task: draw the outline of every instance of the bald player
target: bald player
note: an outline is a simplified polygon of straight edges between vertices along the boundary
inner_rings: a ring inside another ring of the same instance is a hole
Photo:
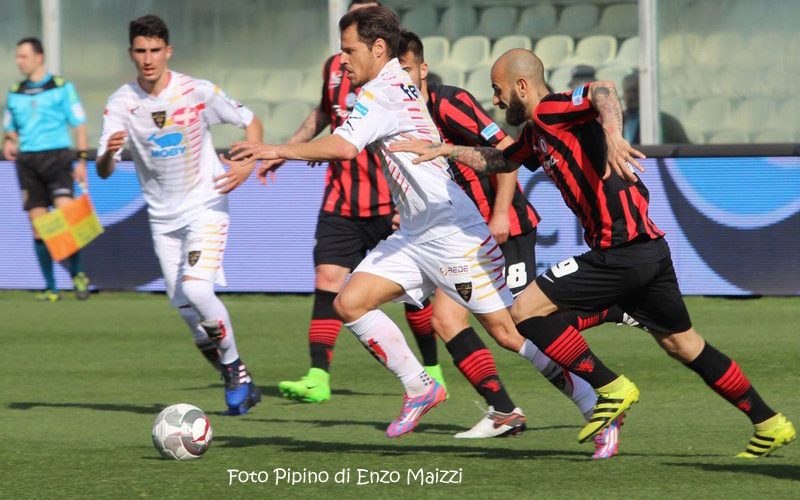
[[[639,399],[639,390],[633,382],[609,369],[591,350],[581,334],[580,313],[605,309],[616,304],[648,332],[666,352],[700,375],[716,392],[747,415],[756,430],[741,458],[755,458],[767,455],[797,438],[792,422],[766,405],[737,364],[703,339],[693,328],[678,285],[665,235],[648,217],[649,192],[632,168],[643,169],[636,159],[645,157],[622,137],[622,109],[613,82],[591,82],[566,93],[549,94],[545,86],[543,64],[534,53],[518,48],[503,54],[492,67],[493,104],[505,110],[508,123],[515,126],[527,122],[519,140],[501,152],[494,148],[478,148],[411,141],[391,145],[390,150],[419,153],[415,162],[429,161],[440,156],[457,160],[482,173],[514,172],[521,164],[542,166],[582,225],[589,252],[564,260],[543,273],[516,298],[511,312],[519,332],[557,363],[588,381],[599,395],[592,419],[579,431],[578,440],[583,443],[601,431]]]

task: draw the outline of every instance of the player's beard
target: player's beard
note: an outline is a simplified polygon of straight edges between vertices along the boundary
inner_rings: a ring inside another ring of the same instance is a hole
[[[517,95],[513,90],[506,110],[506,121],[509,125],[518,126],[525,122],[527,117],[527,114],[525,106],[521,99]]]

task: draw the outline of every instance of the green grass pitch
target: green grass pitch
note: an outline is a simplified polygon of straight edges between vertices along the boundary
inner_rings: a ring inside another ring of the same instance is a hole
[[[223,296],[232,316],[240,352],[264,392],[263,402],[244,418],[218,416],[224,406],[221,383],[193,346],[186,327],[161,294],[102,293],[81,304],[70,296],[55,304],[36,303],[31,293],[1,292],[0,297],[2,376],[0,395],[0,461],[2,498],[243,498],[343,497],[584,498],[648,497],[683,498],[796,498],[800,487],[800,444],[796,443],[767,458],[750,462],[731,458],[748,442],[752,428],[746,418],[707,388],[696,375],[669,358],[643,332],[625,327],[603,326],[587,333],[590,344],[609,366],[629,376],[642,390],[641,402],[631,410],[622,433],[621,456],[600,463],[590,460],[591,446],[576,443],[580,417],[575,407],[518,356],[498,349],[484,333],[511,396],[529,417],[529,430],[517,438],[470,441],[455,440],[451,435],[472,425],[482,416],[475,403],[480,399],[454,367],[441,342],[438,352],[452,397],[425,417],[415,433],[397,440],[386,439],[384,429],[401,407],[400,385],[344,330],[339,338],[332,371],[333,399],[322,405],[307,405],[280,399],[276,388],[278,380],[299,378],[307,368],[306,328],[312,300],[305,296]],[[771,298],[740,300],[689,297],[688,303],[696,328],[719,349],[736,359],[768,403],[800,424],[800,337],[797,329],[800,298]],[[149,438],[153,419],[163,406],[179,402],[193,403],[209,413],[215,435],[210,450],[199,461],[175,462],[160,459]],[[327,484],[275,484],[276,468],[329,474]],[[460,484],[419,485],[407,471],[460,470]],[[229,469],[267,472],[268,483],[229,484]],[[358,484],[358,469],[397,472],[381,476],[397,484]],[[385,309],[406,329],[400,306],[390,305]],[[335,473],[349,468],[349,484],[336,484]]]

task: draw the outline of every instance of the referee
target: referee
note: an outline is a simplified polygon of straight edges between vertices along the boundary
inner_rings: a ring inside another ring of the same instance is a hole
[[[5,159],[16,161],[17,173],[22,195],[24,209],[32,220],[47,213],[49,205],[59,208],[70,202],[73,196],[73,181],[86,184],[87,135],[85,114],[73,84],[46,71],[44,64],[44,49],[38,38],[24,38],[17,43],[15,60],[19,70],[26,78],[9,90],[4,120],[5,131],[3,151]],[[60,300],[60,295],[54,278],[53,259],[34,227],[34,246],[36,255],[46,283],[46,289],[36,296],[38,300],[54,302]],[[69,257],[71,274],[77,299],[84,300],[89,297],[89,279],[82,270],[80,252]],[[73,172],[72,166],[76,155],[72,150],[67,126],[75,129],[78,148],[77,166]]]

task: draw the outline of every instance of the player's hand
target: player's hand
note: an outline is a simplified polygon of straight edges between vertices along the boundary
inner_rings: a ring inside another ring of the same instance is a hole
[[[107,152],[109,152],[113,155],[118,151],[123,148],[127,140],[127,131],[119,131],[112,134],[109,138],[107,144]]]
[[[400,217],[399,213],[395,211],[393,214],[391,221],[391,227],[392,231],[395,231],[399,229],[400,225]]]
[[[509,240],[510,232],[510,224],[508,216],[509,214],[495,211],[491,217],[488,226],[493,237],[498,244],[502,244]]]
[[[88,178],[86,164],[86,160],[82,159],[79,159],[75,168],[72,173],[72,177],[74,181],[78,183],[85,190],[88,186]]]
[[[270,160],[281,159],[277,153],[275,145],[264,144],[259,142],[247,141],[239,141],[231,144],[229,154],[231,158],[236,161],[247,159],[260,160]]]
[[[426,161],[430,161],[440,156],[446,156],[450,153],[447,148],[448,144],[440,143],[434,143],[429,141],[410,138],[406,140],[396,142],[390,145],[388,149],[393,152],[410,152],[419,155],[411,163],[418,164]]]
[[[252,172],[256,164],[256,160],[251,158],[244,161],[237,161],[226,158],[223,154],[219,154],[220,160],[229,167],[227,172],[214,178],[215,187],[221,194],[228,194],[240,185],[245,182]]]
[[[603,179],[608,179],[612,171],[618,176],[624,180],[631,182],[635,182],[639,179],[634,171],[634,167],[642,172],[646,171],[636,159],[644,159],[645,155],[632,147],[628,141],[624,139],[619,132],[610,132],[606,131],[605,135],[607,147],[607,161]]]
[[[13,140],[4,140],[3,153],[5,159],[9,161],[16,161],[18,148],[16,144]]]
[[[262,184],[266,186],[269,181],[275,182],[275,177],[277,169],[283,165],[285,161],[284,159],[277,159],[273,160],[266,160],[261,162],[257,170],[257,177]]]

